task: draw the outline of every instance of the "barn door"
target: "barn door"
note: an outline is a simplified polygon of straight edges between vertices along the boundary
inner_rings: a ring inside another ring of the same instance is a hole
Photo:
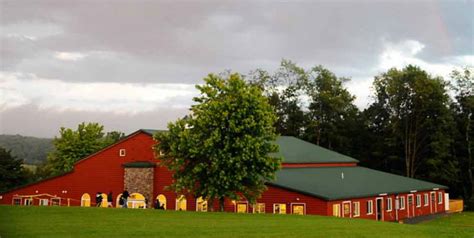
[[[378,220],[382,220],[383,222],[383,198],[379,197],[381,198],[376,198],[376,219]]]
[[[346,201],[342,203],[343,205],[343,210],[342,217],[352,217],[351,210],[351,203],[350,201]]]

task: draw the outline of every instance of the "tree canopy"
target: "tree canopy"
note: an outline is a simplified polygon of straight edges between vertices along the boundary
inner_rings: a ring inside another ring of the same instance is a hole
[[[223,207],[224,198],[238,199],[241,195],[253,203],[265,189],[265,182],[273,179],[275,172],[280,168],[281,158],[272,157],[271,152],[277,152],[277,145],[273,142],[276,138],[274,126],[276,117],[266,97],[262,95],[260,88],[245,82],[239,74],[231,74],[227,79],[213,74],[204,79],[205,84],[196,86],[202,95],[193,99],[196,104],[191,107],[191,114],[168,125],[169,132],[156,134],[155,138],[158,142],[155,148],[159,160],[173,172],[174,181],[170,188],[180,194],[188,193],[209,200],[210,208],[215,199],[219,200],[221,211]]]
[[[11,152],[0,146],[0,192],[5,191],[9,189],[23,184],[28,182],[28,175],[26,171],[22,167],[23,160],[12,157]]]
[[[54,150],[48,155],[47,162],[43,170],[48,170],[54,175],[69,171],[72,169],[75,162],[109,145],[114,143],[125,136],[120,132],[115,132],[103,133],[104,127],[97,123],[86,123],[84,122],[78,125],[77,130],[61,127],[59,132],[60,136],[54,138],[53,142],[54,146]]]

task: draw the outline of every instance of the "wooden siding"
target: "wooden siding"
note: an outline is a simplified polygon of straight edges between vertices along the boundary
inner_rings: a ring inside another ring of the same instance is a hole
[[[142,132],[137,132],[123,140],[96,153],[76,163],[72,172],[20,188],[1,195],[0,204],[12,204],[13,198],[18,195],[34,195],[33,205],[39,205],[39,198],[62,197],[61,206],[69,205],[76,206],[81,206],[81,198],[84,193],[88,193],[91,198],[91,206],[95,206],[95,194],[98,192],[107,193],[112,190],[114,207],[118,195],[124,190],[124,171],[122,164],[131,162],[146,161],[156,163],[160,160],[155,159],[152,147],[154,142],[151,136]],[[286,213],[291,215],[292,209],[291,204],[304,204],[306,214],[325,215],[332,216],[332,205],[341,204],[341,212],[343,212],[343,202],[351,201],[351,215],[353,214],[354,202],[360,202],[360,218],[367,219],[376,219],[376,197],[383,197],[383,220],[388,221],[402,220],[410,217],[444,212],[444,190],[435,191],[418,191],[413,193],[413,208],[409,211],[407,194],[391,194],[374,197],[358,198],[334,201],[328,201],[312,196],[270,185],[257,202],[265,204],[265,213],[273,213],[273,204],[286,204]],[[166,197],[168,210],[175,210],[177,194],[164,188],[172,183],[172,172],[162,166],[155,166],[154,173],[153,197],[146,199],[154,201],[158,195],[162,194]],[[232,201],[226,198],[224,209],[228,212],[236,212],[236,204],[244,201]],[[196,198],[187,195],[187,211],[196,211]],[[396,203],[397,197],[405,196],[405,210],[397,209]],[[345,163],[329,164],[325,163],[318,166],[356,166],[356,163]],[[373,200],[373,214],[367,214],[367,204],[369,200]],[[386,211],[386,201],[388,197],[392,198],[392,211]],[[284,164],[284,166],[317,166],[313,164]],[[419,193],[421,197],[421,206],[416,208],[416,197]],[[426,207],[424,203],[424,194],[428,194],[430,203]],[[441,204],[438,203],[438,192],[442,193],[443,200]],[[121,149],[126,149],[126,156],[118,156]],[[218,211],[218,202],[214,200],[213,209]],[[253,213],[252,204],[248,204],[248,212]],[[431,203],[431,195],[434,192],[435,204]],[[22,197],[21,204],[26,197]]]

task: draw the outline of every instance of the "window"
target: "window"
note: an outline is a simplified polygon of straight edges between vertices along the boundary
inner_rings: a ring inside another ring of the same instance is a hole
[[[424,196],[424,206],[428,206],[429,201],[429,197],[428,194],[425,193]]]
[[[197,211],[206,212],[208,211],[208,202],[201,197],[199,197],[196,201],[196,209]]]
[[[374,201],[371,200],[367,201],[367,214],[373,214],[373,202]]]
[[[187,201],[184,195],[182,195],[176,199],[176,210],[181,211],[186,211],[187,209]]]
[[[342,216],[340,214],[340,204],[333,204],[333,216],[338,217]]]
[[[273,213],[276,214],[286,214],[286,204],[274,204],[273,207]]]
[[[236,212],[239,213],[247,213],[248,211],[248,204],[246,203],[240,202],[239,204],[239,202],[235,205],[237,206],[236,208]]]
[[[392,198],[387,198],[387,211],[392,211]]]
[[[54,206],[60,206],[60,198],[52,198],[51,201],[51,205]]]
[[[418,194],[416,196],[416,207],[421,207],[421,196],[422,195]]]
[[[119,156],[122,157],[126,156],[126,150],[124,149],[120,149],[119,152]]]
[[[265,213],[265,203],[258,203],[253,206],[254,210],[254,213]]]
[[[84,193],[81,197],[81,206],[86,207],[90,207],[90,195],[88,193]]]
[[[292,214],[300,215],[304,215],[305,213],[305,204],[292,204]]]
[[[155,206],[156,207],[159,209],[166,210],[167,200],[165,195],[161,194],[156,197]]]
[[[443,200],[443,197],[442,192],[438,192],[438,204],[442,204]]]
[[[49,200],[47,199],[40,199],[39,201],[39,205],[42,206],[48,206],[49,202]]]
[[[16,206],[21,205],[21,198],[13,198],[13,205],[18,205]]]
[[[353,205],[353,216],[355,217],[359,217],[360,215],[360,202],[354,202]]]
[[[400,200],[399,204],[400,202],[400,210],[404,210],[405,208],[405,197],[404,198],[403,196],[399,198]]]
[[[27,198],[25,199],[24,200],[24,204],[25,206],[29,206],[32,205],[33,201],[33,199],[31,198]]]

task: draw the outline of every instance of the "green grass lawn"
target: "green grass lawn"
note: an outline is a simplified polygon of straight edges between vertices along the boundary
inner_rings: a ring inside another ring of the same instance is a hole
[[[262,214],[204,213],[146,210],[67,207],[24,207],[0,206],[0,238],[15,237],[141,237],[147,236],[152,237],[470,237],[474,237],[474,213],[464,213],[442,218],[416,225],[411,225],[365,220],[346,219],[329,217]]]

